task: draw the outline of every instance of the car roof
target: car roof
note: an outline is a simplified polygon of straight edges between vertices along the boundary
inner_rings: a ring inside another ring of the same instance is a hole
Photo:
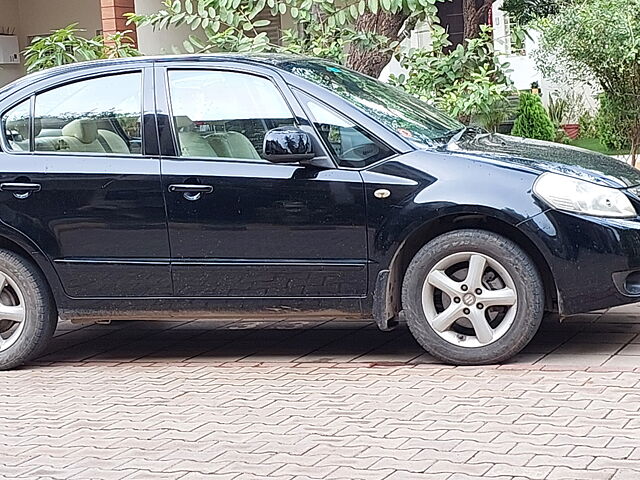
[[[143,64],[148,63],[192,62],[196,63],[213,62],[232,62],[268,66],[277,68],[283,63],[311,61],[318,59],[292,54],[267,53],[240,54],[236,53],[210,53],[206,54],[168,55],[147,56],[93,60],[83,62],[71,63],[33,73],[20,78],[0,89],[0,100],[27,85],[60,75],[68,73],[79,72],[96,67]]]
[[[315,59],[293,54],[258,54],[217,53],[215,54],[196,54],[174,55],[143,56],[113,59],[104,59],[73,63],[55,67],[27,75],[5,86],[0,89],[0,99],[25,86],[48,78],[52,78],[62,74],[78,72],[100,66],[108,66],[131,65],[147,63],[196,62],[232,62],[268,66],[277,68],[284,63],[310,61]]]

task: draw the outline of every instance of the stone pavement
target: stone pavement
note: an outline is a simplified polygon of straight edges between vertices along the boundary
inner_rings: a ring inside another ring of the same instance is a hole
[[[301,321],[179,322],[120,322],[109,325],[78,326],[62,323],[49,350],[36,362],[20,370],[0,373],[0,474],[3,478],[256,479],[510,479],[639,479],[640,468],[640,305],[571,318],[564,323],[546,322],[532,344],[512,362],[501,366],[453,368],[441,365],[420,350],[404,327],[389,333],[378,332],[370,322],[333,321],[317,324]]]

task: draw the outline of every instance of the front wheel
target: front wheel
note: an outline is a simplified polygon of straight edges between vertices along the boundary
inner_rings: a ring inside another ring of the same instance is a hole
[[[408,267],[403,284],[403,307],[409,328],[420,345],[437,358],[451,364],[465,365],[499,363],[513,356],[529,343],[538,329],[544,312],[544,290],[540,276],[533,262],[523,250],[510,240],[491,232],[480,230],[460,230],[441,235],[428,243],[416,255]]]

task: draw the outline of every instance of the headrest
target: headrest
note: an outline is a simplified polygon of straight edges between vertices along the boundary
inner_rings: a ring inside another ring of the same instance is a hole
[[[177,129],[185,131],[191,131],[195,129],[195,125],[193,121],[187,116],[175,116],[175,124]]]
[[[20,134],[23,139],[29,139],[29,118],[18,118],[20,119],[11,120],[6,122],[6,130],[15,130]],[[34,122],[34,133],[36,137],[39,135],[42,129],[41,118],[36,118]]]
[[[37,137],[39,136],[42,130],[42,123],[40,118],[35,118],[34,121],[34,136]]]
[[[19,119],[11,120],[6,122],[6,130],[12,130],[17,131],[23,139],[29,139],[29,118],[21,118]],[[41,123],[40,119],[36,119],[34,123],[35,131],[35,137],[39,134],[41,130]]]
[[[64,126],[62,130],[62,135],[73,137],[85,144],[90,144],[97,140],[98,134],[97,122],[90,119],[77,119]]]

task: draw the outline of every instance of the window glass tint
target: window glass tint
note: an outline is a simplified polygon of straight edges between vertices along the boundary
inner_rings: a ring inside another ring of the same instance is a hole
[[[28,99],[11,109],[3,115],[1,121],[3,133],[10,151],[29,151],[30,129],[30,100]]]
[[[276,127],[295,125],[294,118],[281,94],[273,83],[267,79],[247,74],[217,71],[188,71],[176,70],[169,72],[170,92],[174,121],[179,143],[181,155],[191,157],[215,157],[262,161],[263,143],[266,132]]]
[[[34,129],[36,151],[59,152],[81,152],[115,154],[141,154],[141,73],[132,73],[91,79],[59,87],[36,96]]]
[[[376,139],[363,129],[330,109],[312,100],[308,100],[306,104],[314,120],[315,125],[321,136],[338,161],[341,166],[360,168],[392,155],[393,151]]]

